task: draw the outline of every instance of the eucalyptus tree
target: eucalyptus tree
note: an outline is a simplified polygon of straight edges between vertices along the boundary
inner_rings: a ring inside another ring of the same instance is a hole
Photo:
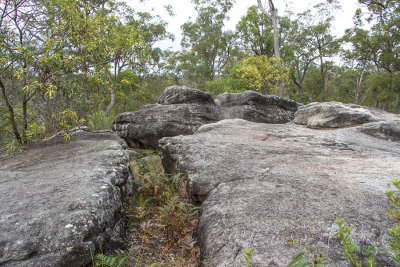
[[[234,34],[230,31],[226,31],[223,29],[225,22],[228,18],[227,13],[232,8],[234,0],[218,0],[214,1],[200,0],[191,0],[195,5],[197,16],[194,21],[188,21],[181,26],[183,33],[183,37],[181,43],[183,50],[180,56],[180,67],[185,69],[185,75],[189,75],[191,80],[203,86],[205,80],[205,86],[216,77],[221,74],[228,60],[234,45]]]
[[[279,25],[278,19],[277,10],[272,0],[267,0],[269,8],[267,12],[267,10],[264,5],[263,5],[261,0],[257,0],[259,10],[272,22],[273,29],[274,51],[274,55],[277,59],[281,59],[280,43],[279,32]],[[284,93],[284,81],[282,80],[279,85],[278,95],[282,97],[283,97]]]
[[[369,12],[363,12],[361,8],[357,10],[355,16],[355,26],[346,31],[345,40],[352,44],[351,56],[361,63],[372,63],[376,68],[379,74],[374,76],[374,80],[371,84],[371,91],[377,105],[388,111],[390,103],[394,103],[394,110],[397,114],[400,110],[400,90],[395,82],[400,71],[400,1],[396,0],[359,0],[359,3],[367,8]],[[364,21],[369,22],[370,30],[364,29]]]
[[[265,55],[269,57],[274,55],[273,27],[271,22],[264,13],[260,13],[257,6],[251,6],[246,13],[241,19],[236,26],[236,35],[240,44],[249,54],[253,54],[258,56]]]
[[[332,32],[332,23],[334,19],[333,10],[341,8],[337,0],[327,0],[326,2],[322,2],[314,6],[312,10],[308,10],[300,14],[297,22],[297,26],[299,30],[296,37],[293,39],[301,45],[297,47],[298,55],[304,58],[303,65],[297,68],[301,69],[299,81],[305,73],[313,60],[319,65],[320,72],[321,94],[321,100],[325,102],[326,96],[326,78],[328,69],[328,65],[326,59],[334,56],[338,53],[340,46],[340,40],[335,37]]]

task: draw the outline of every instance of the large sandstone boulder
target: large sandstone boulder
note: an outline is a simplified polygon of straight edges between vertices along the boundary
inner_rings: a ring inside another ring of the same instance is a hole
[[[380,119],[367,110],[367,109],[357,105],[351,104],[345,104],[338,102],[325,102],[319,103],[316,102],[300,107],[295,114],[294,122],[297,124],[305,125],[310,128],[339,128],[353,126],[370,122],[379,121]]]
[[[246,91],[242,93],[225,93],[218,96],[217,95],[216,102],[221,108],[224,118],[228,119],[239,118],[254,122],[273,123],[286,123],[293,120],[295,112],[297,111],[299,104],[292,100],[272,95],[263,95],[257,92],[251,91]]]
[[[205,124],[215,122],[220,120],[220,114],[216,105],[186,104],[174,104],[168,105],[150,104],[135,112],[127,112],[117,115],[111,128],[121,137],[126,140],[131,147],[148,148],[157,148],[159,138],[172,136],[193,134],[199,127]]]
[[[266,96],[256,92],[248,91],[238,94],[225,93],[217,97],[216,103],[212,97],[211,94],[183,86],[172,86],[167,88],[159,98],[158,104],[146,105],[141,109],[135,112],[126,112],[118,115],[115,119],[112,128],[117,134],[127,141],[131,147],[147,148],[145,147],[158,148],[158,140],[164,137],[193,134],[200,126],[218,121],[227,118],[240,118],[256,122],[273,123],[285,123],[292,120],[299,104],[291,100],[274,96]]]
[[[377,139],[362,133],[355,128],[334,129],[327,131],[317,131],[297,124],[261,124],[238,119],[222,121],[202,126],[194,135],[164,138],[159,141],[164,167],[171,173],[183,173],[188,175],[188,191],[192,200],[202,206],[202,212],[199,223],[198,231],[203,266],[245,266],[242,250],[253,248],[252,266],[287,266],[296,255],[303,252],[286,241],[291,240],[304,244],[308,242],[327,253],[332,260],[327,266],[349,266],[343,259],[343,250],[334,236],[337,231],[336,217],[340,217],[353,226],[353,239],[364,247],[368,244],[387,244],[389,237],[387,230],[392,227],[393,222],[385,215],[388,205],[385,195],[385,190],[394,189],[391,181],[399,177],[400,155],[400,143]],[[384,256],[379,256],[378,266],[394,266],[393,262]]]
[[[60,136],[38,145],[18,155],[0,157],[0,266],[88,266],[94,254],[125,247],[126,216],[123,205],[132,199],[132,179],[129,167],[129,156],[124,148],[126,143],[111,132],[101,132],[91,133],[81,132],[74,135],[69,143],[60,141]]]
[[[157,148],[159,138],[172,136],[192,134],[202,125],[218,121],[221,119],[220,111],[210,94],[202,91],[182,86],[172,86],[167,88],[159,98],[159,104],[150,104],[135,112],[126,112],[118,115],[115,119],[112,128],[119,136],[126,140],[131,147],[146,148]]]
[[[215,103],[213,98],[211,94],[209,93],[198,90],[184,86],[171,86],[166,88],[159,98],[158,103],[163,105],[180,104],[209,104],[214,105]]]

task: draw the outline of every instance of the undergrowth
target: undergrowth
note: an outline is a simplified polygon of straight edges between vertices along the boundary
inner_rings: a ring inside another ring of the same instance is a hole
[[[100,254],[94,255],[93,266],[115,267],[126,266],[144,266],[148,267],[171,266],[198,266],[200,250],[196,245],[196,241],[193,237],[197,226],[199,208],[189,203],[187,198],[185,178],[181,175],[164,175],[160,158],[155,151],[145,150],[141,151],[144,158],[131,160],[131,167],[136,184],[135,205],[131,208],[127,208],[128,222],[130,230],[129,251],[111,256]]]
[[[136,266],[197,266],[200,251],[193,236],[197,225],[199,208],[189,203],[187,197],[185,177],[181,175],[167,175],[163,173],[159,173],[161,163],[158,156],[153,153],[145,153],[148,157],[132,161],[131,165],[137,186],[135,206],[127,211],[132,235],[130,255],[127,262],[135,262]]]

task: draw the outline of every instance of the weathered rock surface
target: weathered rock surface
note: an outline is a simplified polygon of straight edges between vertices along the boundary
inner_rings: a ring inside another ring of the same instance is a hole
[[[128,153],[124,149],[125,143],[111,132],[99,132],[93,133],[81,132],[73,136],[69,143],[61,142],[55,138],[43,144],[34,147],[19,155],[0,157],[0,266],[82,266],[91,262],[93,253],[112,251],[117,248],[124,248],[125,244],[126,219],[123,206],[132,196],[132,178],[130,173]]]
[[[159,139],[163,137],[167,137],[179,135],[187,135],[193,133],[202,125],[220,120],[220,112],[216,105],[188,104],[174,104],[168,105],[150,104],[135,112],[126,112],[118,115],[113,123],[112,128],[119,136],[126,140],[131,147],[150,148],[157,148]]]
[[[200,126],[218,121],[227,118],[240,118],[256,122],[273,123],[285,123],[292,120],[299,104],[291,100],[274,96],[266,96],[252,91],[248,91],[238,94],[225,93],[217,97],[216,103],[211,94],[183,86],[172,86],[165,89],[159,100],[159,104],[147,105],[140,110],[135,112],[126,112],[118,115],[115,119],[112,128],[117,134],[127,141],[130,146],[142,148],[145,147],[157,148],[159,138],[172,136],[193,134]]]
[[[166,88],[158,100],[158,103],[163,105],[180,104],[209,104],[214,105],[215,103],[213,98],[211,94],[209,93],[198,90],[184,86],[171,86]]]
[[[393,141],[400,141],[400,126],[393,122],[379,121],[381,122],[375,122],[362,125],[356,128],[360,131],[369,135],[373,136],[377,138],[385,139]]]
[[[316,102],[300,107],[295,114],[294,122],[297,124],[305,125],[310,128],[339,128],[353,126],[365,123],[382,120],[371,113],[370,111],[363,107],[352,104],[345,104],[338,102],[326,102],[318,103]]]
[[[251,91],[246,91],[242,93],[225,93],[218,96],[217,95],[216,102],[221,108],[223,117],[227,119],[239,118],[254,122],[273,123],[286,123],[293,120],[295,112],[297,111],[299,104],[292,100],[272,95],[263,95],[257,92]]]
[[[334,235],[337,231],[336,217],[340,217],[353,226],[353,239],[365,246],[372,243],[386,244],[389,238],[388,229],[392,227],[392,221],[384,215],[388,205],[385,195],[386,190],[393,189],[392,180],[399,178],[400,154],[400,143],[377,139],[362,133],[355,128],[334,129],[327,131],[318,131],[296,124],[262,124],[235,119],[202,126],[194,135],[164,138],[159,141],[164,166],[167,172],[188,174],[188,191],[193,200],[203,206],[198,231],[202,254],[202,265],[207,266],[245,266],[242,250],[253,248],[252,266],[286,266],[301,251],[286,242],[291,240],[304,244],[308,242],[327,252],[332,261],[327,266],[348,266],[343,257],[343,251]],[[393,262],[383,256],[379,260],[379,266],[394,266]]]

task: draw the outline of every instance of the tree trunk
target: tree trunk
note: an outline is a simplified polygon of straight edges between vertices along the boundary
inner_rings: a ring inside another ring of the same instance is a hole
[[[22,107],[23,111],[23,125],[22,140],[23,144],[26,144],[28,140],[27,140],[28,122],[28,100],[26,95],[24,92],[23,97]]]
[[[0,80],[0,86],[2,90],[3,99],[4,99],[9,112],[11,125],[13,130],[13,133],[17,141],[22,145],[23,145],[21,137],[19,133],[15,118],[15,113],[13,108],[8,98],[8,96],[4,85],[1,79]]]
[[[258,6],[260,11],[264,14],[271,20],[273,26],[274,34],[273,32],[274,42],[274,55],[275,57],[280,59],[281,57],[279,43],[279,37],[278,20],[276,14],[276,10],[275,8],[272,0],[268,0],[269,8],[269,14],[263,6],[261,2],[261,0],[257,0]],[[283,98],[284,92],[284,82],[283,78],[280,82],[279,86],[278,95]],[[280,73],[282,77],[282,70]]]
[[[365,69],[364,67],[361,73],[359,78],[358,76],[356,83],[355,98],[355,103],[358,104],[359,104],[360,100],[361,90],[361,85],[363,80],[363,76],[365,71]]]
[[[111,91],[111,99],[110,103],[107,107],[105,111],[106,115],[107,116],[108,116],[115,104],[115,92],[113,88]]]
[[[299,89],[299,103],[303,103],[303,89],[304,91],[302,84]]]
[[[322,79],[321,83],[322,87],[321,92],[321,98],[322,102],[325,102],[325,73],[323,63],[323,58],[321,54],[321,51],[320,54],[320,67],[321,79]]]

